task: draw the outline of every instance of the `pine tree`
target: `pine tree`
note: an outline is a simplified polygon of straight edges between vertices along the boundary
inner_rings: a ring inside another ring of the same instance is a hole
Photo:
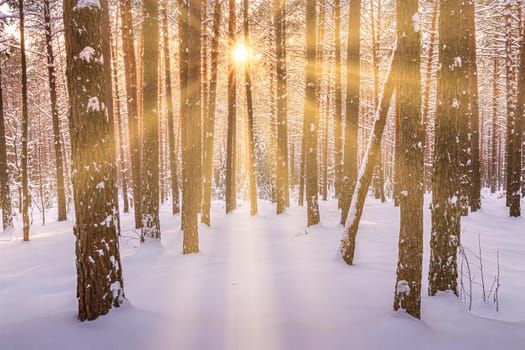
[[[251,62],[250,64],[251,57],[248,58],[245,63],[245,81],[246,95],[247,111],[248,133],[248,166],[250,206],[250,215],[256,215],[258,210],[257,205],[257,194],[255,160],[254,121],[253,102],[251,68]],[[244,44],[248,51],[250,47],[249,24],[249,11],[248,0],[243,0],[243,22]],[[286,165],[285,172],[287,172],[288,165],[286,161],[285,167]],[[286,183],[286,191],[288,187]],[[286,148],[287,146],[287,140],[286,142]]]
[[[175,131],[173,97],[171,73],[170,44],[169,46],[169,34],[167,0],[163,0],[162,7],[163,44],[164,48],[165,80],[167,117],[168,130],[169,164],[171,176],[172,204],[172,213],[176,214],[180,212],[179,197],[179,191],[177,171],[177,165],[178,157],[176,153],[175,138]]]
[[[398,90],[400,121],[400,135],[401,159],[398,159],[402,173],[400,187],[400,222],[399,247],[394,305],[394,310],[403,309],[415,318],[420,318],[421,300],[421,288],[423,245],[423,190],[424,186],[423,169],[423,138],[421,104],[420,43],[420,27],[418,9],[418,0],[396,1],[397,23],[397,35],[399,60],[398,65]]]
[[[60,126],[57,96],[55,57],[52,40],[51,17],[50,4],[49,0],[43,0],[45,36],[47,55],[48,78],[50,98],[53,129],[56,173],[57,196],[58,214],[58,221],[63,221],[67,219],[66,208],[66,201],[64,177],[64,170],[62,148],[62,143],[60,135]]]
[[[476,42],[475,7],[473,0],[468,0],[463,3],[463,11],[467,37],[467,53],[465,63],[469,84],[468,89],[469,107],[468,114],[470,126],[469,127],[470,132],[469,137],[471,151],[470,154],[471,162],[469,167],[470,189],[468,199],[471,211],[474,212],[481,208],[480,191],[481,193],[480,155],[479,111],[478,100],[478,69],[477,65]]]
[[[343,160],[343,131],[342,108],[342,88],[341,65],[341,0],[334,0],[334,29],[335,43],[334,47],[335,59],[335,83],[334,87],[335,91],[335,105],[334,128],[334,151],[335,173],[335,193],[338,199],[340,194],[342,181],[343,167],[342,158]]]
[[[464,28],[463,25],[460,0],[441,0],[439,14],[439,55],[441,68],[438,73],[437,104],[435,127],[435,141],[434,164],[431,214],[432,218],[431,239],[431,252],[429,274],[429,294],[434,295],[439,291],[453,291],[457,296],[457,250],[460,243],[460,232],[459,173],[459,157],[458,128],[460,119],[464,117],[467,104],[463,91],[467,91],[468,83],[465,77],[465,69],[462,63],[465,58],[465,33],[457,28]]]
[[[346,116],[344,148],[344,171],[340,206],[342,210],[341,217],[341,222],[344,226],[350,204],[351,198],[357,179],[358,155],[358,131],[360,100],[360,44],[361,36],[360,32],[361,10],[361,0],[350,0],[349,6],[350,14],[348,29],[347,66],[347,84],[346,107]]]
[[[132,0],[119,0],[120,5],[122,26],[121,31],[123,46],[123,57],[126,82],[126,94],[128,121],[128,127],[131,167],[131,174],[133,185],[133,197],[135,224],[135,228],[142,228],[142,172],[139,121],[138,101],[137,78],[137,62],[135,54],[134,35],[134,31],[132,17]]]
[[[512,143],[513,148],[508,150],[511,156],[513,166],[511,171],[508,192],[510,192],[510,210],[509,215],[512,217],[521,217],[522,167],[522,159],[523,131],[523,126],[525,119],[525,38],[523,31],[520,31],[520,42],[519,63],[517,75],[518,81],[518,87],[516,105],[516,114],[511,122],[511,126],[513,133],[508,136],[513,138]],[[518,21],[523,21],[520,17]]]
[[[9,181],[9,172],[7,154],[6,129],[5,130],[4,109],[3,92],[2,83],[2,62],[0,62],[0,206],[2,210],[3,230],[9,229],[13,227],[12,210],[11,195]]]
[[[18,4],[19,6],[20,32],[21,71],[22,87],[22,152],[21,156],[22,186],[22,195],[23,199],[21,199],[22,205],[23,227],[23,241],[29,241],[29,231],[30,227],[29,214],[29,209],[31,201],[30,197],[29,188],[28,159],[28,117],[28,97],[27,74],[27,64],[25,43],[24,2],[23,0],[19,0]]]
[[[217,84],[219,57],[219,51],[220,23],[222,14],[221,9],[221,5],[218,0],[214,0],[213,33],[211,55],[211,76],[209,86],[209,105],[207,109],[208,113],[205,117],[207,118],[206,124],[205,141],[205,153],[203,168],[203,203],[201,221],[210,227],[211,219],[210,211],[211,207],[212,185],[213,156],[214,152],[215,128],[215,120],[217,89]]]
[[[232,53],[234,49],[236,28],[236,0],[228,0],[229,15],[228,20],[228,106],[227,157],[226,174],[226,213],[229,213],[236,209],[237,205],[236,196],[236,142],[237,137],[236,96],[236,68],[233,60]]]
[[[186,61],[187,74],[184,78],[184,93],[186,102],[185,113],[182,119],[182,177],[183,181],[182,206],[182,228],[184,236],[183,249],[184,254],[198,253],[199,249],[198,230],[198,216],[200,201],[198,200],[199,189],[202,184],[200,176],[201,158],[201,131],[200,127],[201,113],[201,31],[201,0],[191,0],[182,6],[182,33]]]
[[[286,49],[286,22],[285,18],[286,0],[274,0],[274,7],[275,44],[276,58],[276,85],[277,95],[276,99],[277,125],[277,163],[276,172],[277,202],[277,214],[282,214],[288,205],[287,199],[289,194],[288,153],[288,148],[287,95],[287,88],[286,84],[287,80],[286,59],[285,53]]]
[[[127,173],[125,155],[126,154],[125,147],[125,141],[123,133],[122,117],[121,112],[121,105],[118,72],[118,63],[117,58],[118,44],[118,40],[112,40],[111,47],[111,52],[113,67],[114,110],[115,124],[118,129],[116,135],[118,135],[119,145],[120,170],[122,186],[123,210],[124,214],[129,212],[128,188],[127,179]],[[116,20],[118,24],[118,12]],[[118,11],[118,2],[117,4],[117,13]]]
[[[306,126],[304,138],[305,140],[305,172],[305,180],[307,211],[307,226],[317,225],[320,221],[320,216],[318,202],[318,161],[317,157],[318,141],[318,128],[319,128],[316,90],[317,84],[317,66],[316,61],[317,57],[316,12],[316,2],[312,0],[306,0],[306,58],[305,81],[304,119]]]
[[[394,48],[392,60],[383,91],[382,99],[379,102],[371,138],[368,145],[363,163],[361,165],[359,174],[354,191],[351,195],[351,199],[346,198],[345,200],[349,200],[350,204],[347,216],[344,220],[345,224],[344,231],[344,239],[342,242],[341,251],[343,260],[349,265],[353,264],[356,242],[356,238],[366,199],[372,179],[373,173],[379,158],[381,145],[383,134],[392,97],[396,84],[396,74],[398,57]]]
[[[109,40],[109,21],[108,4],[106,0],[101,0],[99,4],[91,3],[80,7],[77,0],[64,0],[64,16],[67,62],[68,87],[70,106],[70,129],[72,145],[74,202],[75,206],[75,220],[74,232],[76,239],[77,293],[80,320],[93,320],[121,304],[124,296],[117,230],[118,207],[114,195],[117,168],[114,149],[107,145],[112,143],[114,138],[108,106],[111,102],[111,95],[107,88],[111,83],[111,71],[107,69],[105,62],[111,62],[111,58],[104,55],[105,47],[104,40]]]
[[[158,84],[159,40],[159,23],[158,19],[159,9],[159,5],[158,0],[144,0],[144,11],[143,32],[149,33],[147,39],[143,41],[144,50],[143,63],[143,71],[144,73],[142,90],[143,92],[143,168],[142,217],[142,241],[147,237],[159,239],[161,234],[160,230],[159,211],[159,129],[158,131],[159,119],[157,101],[159,90]]]

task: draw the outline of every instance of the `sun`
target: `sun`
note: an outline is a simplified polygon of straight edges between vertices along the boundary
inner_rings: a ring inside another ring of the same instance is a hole
[[[247,47],[243,44],[239,44],[233,49],[232,53],[233,59],[238,63],[242,64],[246,62],[249,58],[249,51]]]

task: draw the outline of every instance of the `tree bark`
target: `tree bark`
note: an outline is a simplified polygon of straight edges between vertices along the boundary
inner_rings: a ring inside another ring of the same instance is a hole
[[[128,188],[127,185],[127,173],[125,157],[125,140],[123,135],[120,108],[121,103],[120,99],[118,77],[118,66],[116,53],[118,50],[118,40],[115,40],[111,48],[113,67],[114,102],[115,118],[117,122],[118,134],[120,148],[119,146],[120,169],[122,185],[123,209],[124,214],[129,212]],[[117,23],[118,21],[118,13],[117,15]]]
[[[70,106],[70,131],[72,144],[73,172],[73,184],[76,222],[74,228],[76,241],[77,293],[80,320],[92,320],[107,313],[113,307],[118,307],[122,303],[124,295],[117,229],[118,219],[118,205],[115,201],[116,163],[114,148],[109,146],[114,140],[112,121],[107,103],[110,102],[111,71],[104,62],[106,48],[103,40],[109,40],[109,16],[107,0],[101,0],[99,5],[94,5],[79,7],[76,0],[64,0],[64,16],[67,62],[68,87]],[[110,56],[105,62],[111,62]]]
[[[179,195],[179,190],[177,170],[177,163],[178,159],[176,151],[175,140],[175,131],[173,98],[173,94],[171,74],[171,64],[169,44],[169,30],[167,10],[168,2],[169,1],[165,0],[163,2],[162,14],[163,36],[164,54],[165,76],[166,100],[167,115],[168,133],[169,161],[171,177],[172,203],[172,213],[176,214],[180,212]]]
[[[355,251],[355,243],[361,217],[375,167],[378,159],[383,133],[386,123],[389,108],[392,96],[396,83],[397,55],[394,48],[393,56],[390,68],[381,98],[376,113],[376,117],[371,137],[367,149],[365,158],[360,168],[360,174],[352,196],[345,199],[350,202],[347,218],[345,218],[344,239],[341,247],[341,251],[343,259],[347,264],[352,265]]]
[[[183,241],[183,254],[199,253],[198,218],[199,207],[201,203],[199,199],[199,189],[202,185],[201,178],[201,89],[201,0],[191,0],[182,6],[182,27],[183,41],[186,61],[187,73],[183,80],[185,93],[185,113],[182,118],[182,159],[183,187],[182,228],[184,236]]]
[[[47,54],[48,80],[49,86],[51,110],[53,130],[55,158],[56,176],[57,194],[58,216],[58,221],[63,221],[67,219],[66,206],[66,201],[64,177],[64,170],[62,150],[60,134],[60,125],[58,108],[57,103],[57,96],[56,77],[54,52],[52,42],[51,16],[50,9],[50,4],[49,0],[43,0],[44,17],[45,35]]]
[[[252,87],[250,56],[249,56],[245,63],[245,81],[247,106],[248,136],[248,165],[250,197],[250,215],[255,216],[257,213],[257,195],[255,160],[254,127],[254,121]],[[243,21],[244,43],[247,50],[250,50],[249,23],[249,11],[248,0],[243,0]],[[286,173],[288,165],[286,161]]]
[[[335,194],[338,199],[339,197],[341,189],[343,166],[342,160],[343,156],[343,144],[342,95],[341,59],[341,0],[334,0],[334,27],[335,43],[334,47],[335,53],[335,83],[334,87],[335,93],[334,140],[334,151],[335,173]]]
[[[217,87],[219,56],[219,46],[221,19],[222,14],[220,0],[214,0],[213,36],[212,40],[211,57],[211,74],[209,86],[209,105],[207,109],[208,114],[206,116],[207,120],[205,124],[206,128],[205,137],[205,152],[203,172],[204,181],[203,190],[203,203],[201,219],[202,223],[210,226],[211,222],[211,214],[212,180],[213,161],[215,134],[215,119],[216,107]]]
[[[468,199],[471,211],[474,212],[481,208],[481,176],[479,118],[478,91],[476,40],[475,13],[475,6],[473,0],[469,0],[463,3],[463,12],[465,17],[465,21],[467,40],[467,58],[465,62],[469,81],[469,86],[468,93],[469,99],[470,143],[471,155],[470,153],[471,162],[469,167],[470,187],[469,197]]]
[[[286,0],[275,0],[274,5],[275,45],[276,55],[276,85],[277,95],[276,99],[277,115],[277,153],[276,170],[277,206],[276,210],[278,215],[284,213],[285,209],[289,204],[287,200],[289,193],[289,179],[288,168],[289,164],[288,153],[287,110],[287,77],[286,58],[285,54],[286,48],[286,22],[285,18]]]
[[[0,205],[2,210],[3,230],[7,230],[13,227],[12,209],[11,194],[9,182],[9,169],[7,155],[7,147],[4,114],[2,78],[2,68],[0,62]]]
[[[414,317],[420,318],[421,311],[421,288],[423,249],[423,203],[424,199],[423,146],[423,136],[421,106],[420,41],[420,29],[418,9],[418,0],[407,0],[396,2],[397,22],[397,35],[399,60],[398,69],[398,93],[400,113],[400,146],[402,150],[401,165],[402,173],[400,204],[400,228],[398,250],[397,276],[394,299],[394,310],[402,309]]]
[[[458,143],[460,119],[464,118],[467,105],[467,100],[463,92],[468,90],[468,84],[465,67],[462,63],[465,59],[465,53],[466,37],[464,32],[457,28],[464,28],[460,0],[442,0],[440,4],[439,17],[439,53],[441,69],[438,73],[437,100],[435,131],[434,164],[431,213],[432,218],[431,237],[430,241],[431,251],[429,274],[429,295],[433,296],[439,291],[451,291],[457,295],[457,249],[460,243],[461,215],[459,192],[461,169],[459,168],[460,160],[459,148],[462,143]]]
[[[148,34],[147,40],[143,40],[144,53],[143,62],[143,84],[142,88],[143,106],[143,167],[142,220],[143,224],[142,231],[142,240],[149,238],[160,239],[161,234],[159,216],[159,129],[158,131],[159,118],[157,100],[159,93],[158,79],[159,67],[159,23],[158,19],[159,9],[159,5],[158,0],[145,0],[143,4],[144,8],[144,17],[142,31]]]
[[[361,0],[350,0],[349,34],[347,52],[347,85],[346,108],[345,140],[344,151],[344,172],[340,206],[342,210],[341,217],[341,224],[345,224],[350,204],[350,200],[356,184],[358,164],[358,132],[360,101],[360,40]]]
[[[310,0],[306,0],[306,58],[305,81],[304,121],[306,125],[305,144],[305,178],[307,213],[307,226],[317,225],[320,221],[320,216],[318,202],[318,131],[319,127],[317,89],[318,84],[317,75],[317,45],[316,24],[317,20],[316,1]]]
[[[498,152],[499,136],[498,129],[499,129],[497,121],[499,115],[498,110],[499,91],[498,84],[499,77],[498,70],[498,58],[494,56],[493,63],[493,75],[492,88],[493,92],[492,99],[492,115],[491,146],[490,169],[490,185],[491,193],[495,193],[498,188],[498,165],[499,161]]]
[[[132,0],[119,0],[120,4],[122,27],[121,31],[123,46],[123,57],[126,82],[126,87],[128,123],[128,135],[130,151],[131,169],[131,173],[133,189],[133,198],[135,225],[137,229],[142,227],[142,175],[141,152],[139,124],[138,98],[137,79],[137,65],[135,53],[134,37],[134,33],[131,8],[132,6]]]
[[[23,237],[23,241],[29,241],[29,230],[30,226],[29,215],[30,198],[29,187],[28,164],[28,99],[27,76],[27,68],[25,42],[24,4],[24,0],[19,0],[20,35],[21,59],[22,98],[22,150],[21,159],[22,181],[22,195]]]
[[[237,208],[236,187],[236,142],[237,134],[236,99],[236,69],[231,52],[232,53],[235,44],[236,22],[236,0],[228,0],[229,11],[228,24],[228,117],[227,154],[226,177],[226,213],[230,213]]]

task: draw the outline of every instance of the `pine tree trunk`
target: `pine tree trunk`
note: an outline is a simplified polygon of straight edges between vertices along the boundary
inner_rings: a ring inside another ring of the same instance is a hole
[[[123,209],[124,214],[129,212],[128,188],[127,185],[127,173],[125,157],[125,140],[123,134],[120,107],[121,104],[120,99],[118,77],[118,63],[116,53],[118,50],[118,40],[114,40],[111,48],[113,67],[114,101],[115,118],[117,122],[118,134],[120,148],[119,146],[120,169],[122,185]],[[117,23],[118,21],[118,13],[117,15]]]
[[[421,289],[423,246],[423,196],[424,192],[423,153],[423,136],[421,106],[420,41],[420,26],[414,22],[419,19],[418,8],[418,0],[397,1],[397,32],[399,63],[398,68],[398,91],[400,114],[400,145],[402,150],[401,165],[402,173],[400,204],[400,220],[399,247],[394,305],[395,310],[402,309],[414,317],[420,318],[421,302]]]
[[[432,167],[426,165],[428,160],[431,158],[431,148],[429,131],[430,109],[430,96],[432,84],[432,70],[434,63],[434,54],[436,37],[439,2],[438,0],[434,0],[434,5],[432,15],[429,45],[428,58],[425,70],[425,77],[423,99],[423,121],[424,143],[424,151],[425,155],[424,159],[425,169],[425,189],[428,190],[431,186],[431,179]]]
[[[511,204],[512,191],[510,190],[512,178],[512,174],[514,170],[515,164],[513,164],[514,157],[512,156],[512,152],[515,148],[514,141],[515,140],[513,127],[515,122],[516,108],[516,97],[517,93],[516,88],[516,84],[514,72],[513,47],[513,24],[514,20],[513,15],[513,1],[506,1],[505,6],[505,57],[506,91],[507,112],[506,125],[506,161],[506,167],[505,171],[506,179],[506,204],[509,208]]]
[[[51,111],[53,128],[55,158],[56,174],[57,194],[58,214],[58,221],[63,221],[67,219],[66,206],[65,186],[64,179],[64,170],[62,150],[60,134],[60,125],[58,108],[57,103],[57,98],[56,77],[54,52],[52,42],[51,17],[49,0],[43,0],[45,35],[47,53],[48,73],[50,96]]]
[[[133,187],[133,198],[135,225],[137,229],[142,227],[142,174],[141,153],[138,104],[137,73],[137,63],[135,54],[134,35],[132,16],[132,0],[119,0],[121,12],[122,30],[121,28],[123,47],[123,57],[126,82],[126,96],[128,120],[128,137],[130,150],[131,170],[131,175]]]
[[[356,238],[365,202],[371,182],[374,170],[377,163],[380,150],[383,133],[386,123],[389,108],[392,96],[396,83],[397,55],[394,48],[392,61],[380,102],[379,102],[373,129],[364,160],[360,168],[360,174],[358,180],[351,198],[344,199],[350,202],[347,218],[345,218],[344,239],[342,243],[341,250],[343,259],[347,264],[352,265],[354,257]]]
[[[12,210],[11,194],[9,182],[9,170],[7,158],[7,147],[4,114],[3,98],[2,77],[2,69],[0,63],[0,205],[2,210],[3,230],[9,229],[13,227]]]
[[[249,56],[245,64],[245,82],[247,106],[248,132],[248,165],[250,196],[250,215],[256,215],[258,210],[257,207],[257,195],[255,160],[254,124],[253,105],[252,86],[250,57]],[[249,27],[249,11],[248,0],[243,0],[243,21],[244,43],[245,47],[249,50],[250,46]],[[288,165],[286,161],[286,173]]]
[[[227,154],[226,177],[226,213],[230,213],[237,208],[236,193],[236,141],[237,137],[236,96],[236,68],[230,53],[228,56],[228,117]],[[236,0],[228,0],[229,13],[228,24],[228,53],[232,52],[235,44],[236,22]]]
[[[345,140],[344,151],[344,172],[340,206],[342,210],[340,223],[344,225],[346,220],[351,198],[356,184],[358,164],[358,130],[360,101],[359,97],[360,93],[360,42],[361,0],[350,0],[349,37],[347,51],[347,85],[346,108]]]
[[[310,0],[306,0],[306,53],[305,86],[304,117],[306,126],[305,143],[305,178],[307,212],[307,226],[317,225],[320,221],[320,216],[318,202],[318,135],[319,123],[317,91],[318,84],[317,73],[317,52],[316,24],[317,20],[316,1]]]
[[[28,100],[27,77],[27,68],[25,42],[24,4],[24,0],[19,0],[20,35],[21,67],[22,91],[22,149],[21,160],[22,182],[22,197],[23,233],[23,241],[29,241],[29,230],[30,226],[29,215],[30,198],[29,187],[28,164]]]
[[[142,241],[147,237],[150,238],[160,239],[159,202],[159,129],[158,131],[159,118],[157,100],[159,93],[158,79],[159,67],[159,22],[158,20],[159,8],[158,0],[145,0],[143,4],[144,8],[144,17],[142,31],[147,34],[147,40],[143,40],[144,53],[143,60],[143,84],[142,88],[143,104],[143,160],[143,185],[142,220],[143,224],[142,233]]]
[[[373,81],[373,110],[375,111],[377,107],[379,96],[379,60],[378,62],[379,42],[380,38],[379,34],[381,27],[380,16],[381,12],[381,1],[379,0],[377,12],[378,14],[376,19],[373,2],[370,2],[371,24],[372,48]],[[376,167],[373,181],[374,195],[376,199],[380,199],[383,203],[385,200],[384,185],[383,152],[381,149],[381,153],[378,157],[378,163]]]
[[[468,84],[465,67],[461,64],[465,59],[466,37],[464,31],[457,28],[464,28],[462,19],[460,0],[442,0],[440,4],[439,29],[439,53],[441,69],[438,73],[437,102],[435,129],[435,139],[433,185],[432,191],[433,195],[431,210],[432,221],[430,247],[431,251],[429,274],[429,295],[434,295],[439,291],[451,291],[457,295],[457,250],[460,243],[461,213],[459,198],[461,169],[459,169],[460,155],[458,139],[460,119],[464,118],[467,102],[463,92],[468,90]]]
[[[511,127],[513,132],[511,137],[513,137],[512,144],[513,148],[508,150],[511,155],[513,167],[511,171],[508,192],[510,192],[510,217],[521,217],[521,203],[522,181],[521,177],[522,173],[522,162],[523,126],[525,107],[525,42],[523,32],[520,30],[520,43],[519,66],[517,74],[518,84],[516,114],[513,119]],[[522,20],[520,15],[519,21]]]
[[[68,87],[70,106],[70,129],[72,145],[74,202],[75,202],[75,223],[77,280],[77,296],[79,303],[79,320],[93,320],[121,304],[124,296],[118,237],[117,235],[118,209],[114,193],[117,169],[114,148],[108,146],[114,139],[113,129],[107,102],[110,102],[111,71],[104,61],[105,44],[103,40],[109,40],[109,16],[107,0],[100,0],[101,6],[90,6],[78,7],[76,0],[64,0],[64,16],[67,62]]]
[[[476,41],[475,12],[474,0],[469,0],[463,3],[463,11],[465,18],[465,22],[468,43],[467,50],[468,56],[465,63],[469,80],[469,88],[468,93],[469,99],[470,135],[471,163],[469,169],[470,185],[470,189],[468,201],[472,212],[474,212],[481,208],[481,195],[480,148],[479,117],[477,64]]]
[[[275,0],[274,5],[275,45],[276,55],[276,84],[277,94],[276,101],[277,111],[277,147],[276,176],[277,198],[277,214],[282,214],[289,205],[289,179],[288,168],[289,164],[288,153],[287,110],[287,87],[286,48],[286,22],[285,18],[286,0]]]
[[[208,119],[204,125],[206,126],[205,139],[205,153],[203,168],[203,203],[201,219],[202,223],[211,226],[211,215],[212,179],[215,132],[215,119],[216,107],[217,87],[219,56],[219,46],[221,19],[222,14],[220,0],[214,0],[213,35],[211,53],[211,75],[209,85],[209,105],[207,109],[208,114],[204,116]]]
[[[201,203],[198,196],[202,185],[201,178],[201,102],[201,0],[191,0],[182,6],[182,20],[183,48],[186,52],[186,60],[187,74],[183,80],[183,87],[185,91],[185,113],[182,118],[182,143],[183,205],[182,210],[183,250],[184,254],[199,253],[198,218],[199,207]]]
[[[341,0],[334,0],[334,25],[335,45],[334,49],[335,53],[335,97],[334,136],[334,151],[335,173],[335,194],[338,199],[339,197],[341,189],[343,166],[342,160],[343,156],[342,111],[342,88],[341,65]]]
[[[176,214],[180,212],[179,195],[177,168],[177,160],[178,162],[175,143],[175,131],[173,98],[173,94],[171,74],[171,63],[169,45],[169,31],[167,10],[168,2],[167,0],[163,0],[162,17],[164,54],[165,76],[166,102],[168,131],[169,163],[171,176],[172,204],[172,213]]]
[[[499,113],[498,112],[498,103],[499,95],[498,82],[499,78],[498,69],[498,58],[495,56],[493,60],[493,72],[492,91],[493,89],[492,104],[493,109],[492,112],[491,145],[490,170],[490,185],[491,193],[495,193],[498,188],[498,142],[499,136],[498,129],[499,129],[497,121]]]

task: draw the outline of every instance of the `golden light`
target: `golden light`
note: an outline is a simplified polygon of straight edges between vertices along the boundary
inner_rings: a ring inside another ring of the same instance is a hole
[[[233,58],[236,62],[240,64],[244,64],[249,58],[249,51],[247,47],[243,44],[239,44],[233,49],[232,54]]]

